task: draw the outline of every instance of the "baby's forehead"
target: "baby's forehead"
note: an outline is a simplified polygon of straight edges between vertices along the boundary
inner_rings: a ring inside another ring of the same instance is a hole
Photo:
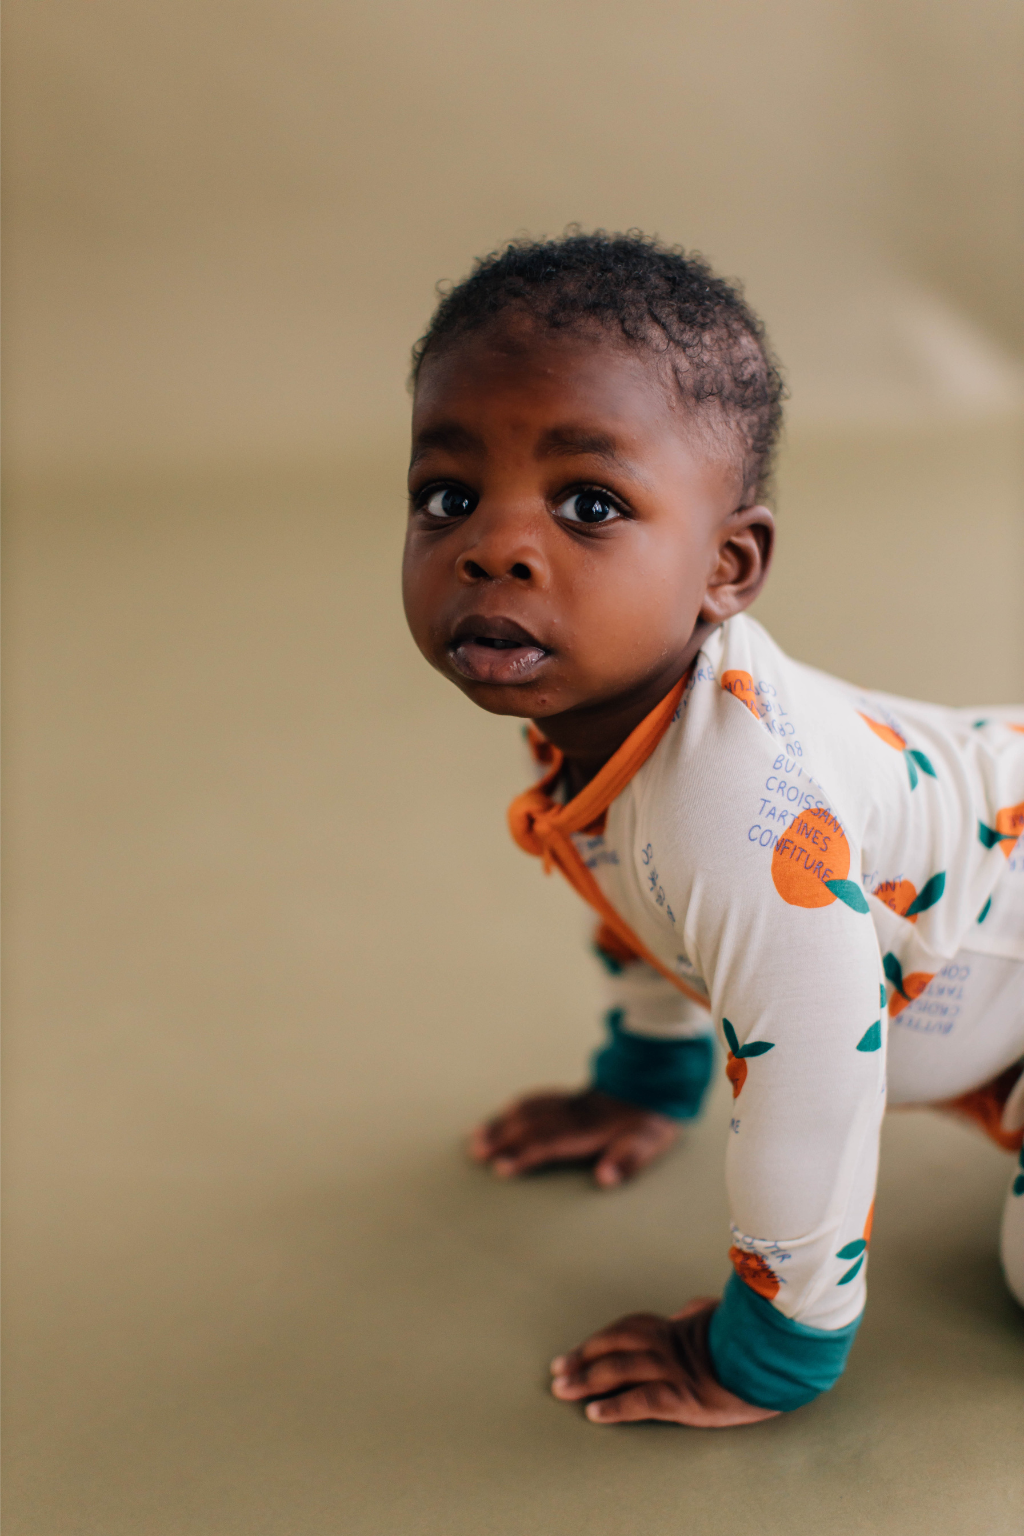
[[[667,348],[631,343],[601,327],[591,326],[582,331],[560,331],[523,324],[490,328],[454,338],[424,357],[415,389],[413,423],[414,442],[425,445],[443,439],[445,446],[456,447],[481,431],[530,435],[542,456],[590,453],[609,458],[625,447],[634,459],[667,435],[682,436],[716,460],[741,458],[742,448],[718,401],[697,402],[680,388],[675,360]]]
[[[677,414],[682,403],[665,356],[626,343],[602,331],[573,332],[540,330],[537,326],[495,329],[459,337],[424,357],[414,392],[414,414],[421,417],[440,408],[479,411],[521,410],[526,406],[532,418],[547,417],[551,426],[567,415],[594,414],[626,419],[640,412],[646,419]]]
[[[667,356],[667,348],[657,345],[652,336],[650,344],[627,338],[619,327],[584,317],[562,326],[527,312],[507,310],[482,323],[442,338],[425,352],[419,366],[421,372],[446,359],[480,363],[571,368],[588,359],[603,358],[608,366],[657,368],[659,357]]]

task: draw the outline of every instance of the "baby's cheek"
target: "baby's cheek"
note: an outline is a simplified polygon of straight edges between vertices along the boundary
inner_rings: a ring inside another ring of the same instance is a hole
[[[696,620],[696,607],[690,619],[683,597],[675,587],[662,580],[625,580],[615,584],[595,607],[588,626],[591,635],[590,656],[602,658],[603,667],[623,682],[638,680],[664,664],[667,655],[683,649],[691,636]]]

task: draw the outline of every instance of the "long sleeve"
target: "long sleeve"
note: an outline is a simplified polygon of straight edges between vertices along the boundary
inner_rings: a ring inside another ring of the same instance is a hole
[[[868,916],[837,902],[832,910],[790,908],[744,930],[725,934],[716,970],[714,1006],[729,1048],[727,1068],[735,1096],[725,1165],[732,1220],[731,1260],[735,1271],[713,1321],[710,1344],[719,1380],[748,1401],[778,1409],[795,1408],[831,1386],[841,1373],[863,1310],[880,1126],[885,1101],[884,998],[877,941]]]
[[[748,699],[747,674],[724,672],[720,680],[698,678],[681,718],[681,733],[633,780],[631,800],[609,813],[609,838],[633,853],[621,875],[612,867],[619,907],[649,950],[680,973],[685,960],[707,990],[734,1098],[726,1149],[726,1182],[731,1214],[731,1280],[712,1325],[709,1344],[721,1383],[749,1402],[775,1409],[793,1409],[831,1385],[841,1372],[865,1303],[867,1254],[885,1090],[886,1014],[882,954],[862,876],[864,831],[872,815],[847,787],[836,761],[847,716],[855,715],[849,704],[802,696],[780,702],[806,742],[814,736],[823,742],[813,776],[804,755],[787,756]],[[841,798],[823,786],[842,778]]]
[[[728,1051],[726,1066],[734,1097],[726,1154],[726,1180],[731,1210],[733,1276],[712,1325],[709,1344],[720,1381],[746,1400],[768,1408],[793,1409],[832,1385],[842,1370],[865,1303],[867,1256],[885,1089],[885,980],[878,940],[860,880],[861,852],[814,782],[797,778],[802,802],[763,842],[760,828],[736,826],[739,817],[659,818],[652,854],[673,912],[686,912],[684,947],[708,985],[713,1017]],[[764,734],[751,715],[727,699],[732,714],[722,731],[731,746],[740,734],[745,752],[734,752],[729,784],[737,799],[750,801],[774,767],[762,748]]]

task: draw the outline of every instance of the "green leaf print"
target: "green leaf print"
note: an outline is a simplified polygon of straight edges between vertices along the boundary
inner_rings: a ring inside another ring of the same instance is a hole
[[[979,924],[984,922],[991,908],[992,902],[992,897],[990,896],[984,905],[976,920]]]
[[[903,915],[909,918],[927,910],[936,904],[943,894],[946,880],[945,872],[939,872],[929,879]]]
[[[883,958],[883,967],[886,977],[900,995],[909,1002],[910,998],[904,988],[902,968],[898,959],[892,952],[888,952]]]
[[[856,1259],[855,1263],[848,1269],[838,1281],[837,1285],[844,1285],[850,1283],[859,1272],[863,1264],[868,1245],[866,1239],[862,1238],[851,1241],[837,1252],[836,1257],[842,1260]]]
[[[837,1252],[836,1257],[842,1259],[847,1260],[855,1258],[865,1252],[867,1248],[867,1242],[863,1239],[857,1239],[847,1244]]]
[[[882,1041],[881,1022],[879,1019],[867,1030],[859,1042],[856,1048],[859,1052],[871,1052],[880,1050]]]
[[[908,749],[908,756],[913,759],[922,772],[933,778],[937,776],[934,768],[927,756],[922,752],[916,749]]]
[[[775,1048],[774,1043],[759,1041],[740,1046],[735,1030],[730,1021],[722,1017],[723,1029],[732,1054],[738,1059],[749,1059],[762,1055]]]
[[[886,990],[884,984],[880,984],[880,1007],[884,1008],[886,1004],[887,998]]]
[[[860,886],[857,882],[847,879],[833,879],[824,882],[826,888],[853,910],[859,913],[868,913],[870,909]]]
[[[911,791],[915,790],[919,782],[917,770],[913,759],[908,751],[905,749],[903,753],[907,768],[909,777]]]
[[[1005,841],[1013,841],[1018,834],[1012,833],[1002,833],[988,826],[979,820],[978,825],[978,838],[985,848],[990,849]]]

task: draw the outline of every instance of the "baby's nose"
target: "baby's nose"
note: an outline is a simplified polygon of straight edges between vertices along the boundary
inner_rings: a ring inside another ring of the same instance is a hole
[[[533,563],[529,559],[519,558],[508,561],[496,560],[485,556],[486,564],[480,558],[481,551],[466,553],[461,556],[458,563],[458,571],[461,579],[472,583],[497,579],[505,575],[524,582],[533,580],[534,575]]]
[[[456,566],[458,580],[469,585],[510,580],[516,583],[545,586],[547,569],[545,536],[547,531],[547,518],[542,508],[539,512],[527,507],[488,503],[485,499],[463,526]]]

